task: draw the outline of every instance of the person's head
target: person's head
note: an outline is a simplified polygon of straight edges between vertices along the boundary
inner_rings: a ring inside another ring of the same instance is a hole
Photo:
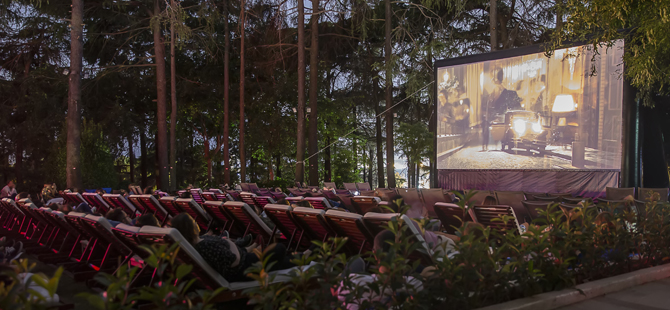
[[[188,191],[184,191],[186,192],[182,192],[179,196],[181,197],[179,198],[184,198],[189,199],[187,198],[192,198],[191,193]]]
[[[7,184],[7,185],[10,189],[14,189],[15,188],[15,184],[13,180],[9,180]]]
[[[97,188],[96,193],[101,196],[105,194],[106,192],[102,189],[98,189]]]
[[[73,211],[73,208],[72,203],[68,202],[66,202],[61,205],[60,206],[58,210],[59,211],[65,214],[67,214]]]
[[[493,83],[496,84],[502,84],[502,82],[504,78],[504,73],[503,69],[498,67],[499,68],[494,69],[493,74]]]
[[[153,214],[149,213],[141,216],[137,217],[136,221],[135,226],[139,227],[148,226],[152,226],[159,227],[161,226],[158,220]]]
[[[129,225],[132,223],[130,219],[126,213],[120,208],[116,208],[116,209],[111,210],[107,213],[105,217],[109,220],[118,222]]]
[[[186,187],[186,191],[187,190],[193,189],[193,185],[191,184],[190,184]]]
[[[173,218],[170,223],[172,228],[174,228],[178,230],[184,238],[192,244],[194,244],[199,240],[200,229],[195,221],[189,214],[185,213],[181,213]]]
[[[383,230],[376,235],[374,239],[373,246],[373,251],[379,265],[379,272],[384,273],[387,271],[385,267],[381,265],[382,261],[382,258],[377,256],[378,253],[385,253],[383,260],[385,261],[389,261],[393,259],[393,253],[390,253],[391,248],[391,244],[396,243],[396,235],[392,232],[388,230]]]
[[[374,206],[376,207],[373,207],[369,209],[368,209],[367,213],[383,213],[383,210],[378,206]]]
[[[17,201],[22,199],[29,198],[30,198],[30,196],[28,192],[22,192],[18,194],[16,198]]]
[[[58,203],[50,203],[50,204],[46,206],[53,211],[58,211],[60,206]]]
[[[147,187],[143,190],[144,195],[145,194],[153,195],[154,193],[153,187],[149,186]]]
[[[488,195],[490,196],[486,196],[482,202],[482,205],[496,205],[497,203],[496,198],[492,196]]]

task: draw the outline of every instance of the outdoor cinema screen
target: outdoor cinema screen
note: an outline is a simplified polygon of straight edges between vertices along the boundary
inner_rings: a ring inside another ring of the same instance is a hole
[[[437,63],[437,145],[438,169],[520,169],[527,170],[538,169],[621,170],[623,41],[616,41],[612,47],[598,49],[599,55],[594,52],[592,46],[580,46],[557,50],[548,58],[543,52],[478,62],[462,63],[468,59],[443,61],[444,67]]]

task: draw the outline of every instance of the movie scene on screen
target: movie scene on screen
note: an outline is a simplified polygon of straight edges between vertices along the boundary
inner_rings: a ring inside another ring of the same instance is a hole
[[[621,160],[623,65],[623,41],[616,41],[610,48],[602,47],[595,53],[592,46],[580,46],[558,50],[548,57],[543,53],[539,53],[494,60],[442,67],[437,69],[437,145],[438,169],[543,169],[620,170]]]

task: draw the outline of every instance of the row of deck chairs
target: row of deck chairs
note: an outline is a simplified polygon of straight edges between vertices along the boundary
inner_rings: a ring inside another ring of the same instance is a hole
[[[176,229],[144,226],[140,228],[122,224],[113,227],[104,217],[74,212],[67,214],[47,208],[37,208],[28,198],[17,202],[10,199],[1,199],[0,204],[0,228],[4,234],[24,242],[26,252],[37,255],[39,260],[64,267],[73,273],[77,281],[91,280],[94,274],[101,271],[115,274],[122,265],[131,264],[142,268],[133,281],[134,285],[150,285],[154,272],[144,261],[150,254],[141,245],[164,244],[170,245],[178,243],[180,248],[177,259],[194,267],[190,277],[195,277],[199,279],[198,283],[207,289],[228,288],[215,300],[224,301],[242,297],[243,290],[259,285],[256,281],[230,283],[210,267]],[[273,282],[281,282],[291,280],[286,276],[291,270],[282,270],[270,273],[276,275]],[[236,205],[249,206],[241,202],[227,202]],[[152,195],[131,195],[133,196],[147,196],[155,199]]]

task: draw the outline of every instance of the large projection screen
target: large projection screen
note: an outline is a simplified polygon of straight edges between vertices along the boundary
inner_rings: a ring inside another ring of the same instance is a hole
[[[436,139],[437,169],[444,170],[521,170],[620,171],[621,165],[623,65],[623,41],[618,41],[608,48],[602,47],[597,55],[590,46],[579,46],[558,50],[548,57],[541,52],[512,57],[456,64],[436,64],[437,132]]]

